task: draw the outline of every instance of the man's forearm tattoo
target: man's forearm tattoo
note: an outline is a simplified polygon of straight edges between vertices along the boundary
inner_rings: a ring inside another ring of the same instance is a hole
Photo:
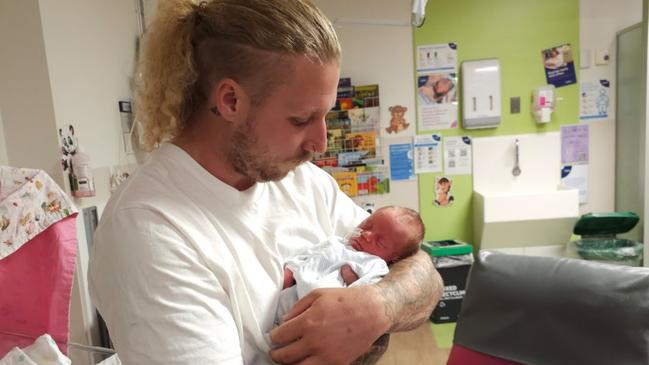
[[[430,316],[442,293],[442,287],[441,280],[428,255],[421,250],[416,254],[392,265],[389,274],[376,284],[384,300],[386,315],[393,324],[389,331],[390,332],[414,329]]]
[[[389,342],[390,335],[386,333],[379,338],[371,347],[369,351],[354,361],[351,365],[372,365],[376,363],[382,356],[387,350]]]

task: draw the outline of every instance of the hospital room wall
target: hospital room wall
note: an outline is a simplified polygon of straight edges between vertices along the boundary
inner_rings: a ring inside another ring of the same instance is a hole
[[[4,128],[2,120],[2,112],[0,108],[0,165],[8,165],[8,159],[6,145],[4,134]]]
[[[52,93],[54,112],[57,127],[61,128],[68,124],[73,125],[80,146],[90,157],[95,179],[97,195],[91,199],[84,199],[76,202],[84,206],[99,205],[109,198],[109,170],[111,166],[136,163],[134,156],[126,153],[123,145],[118,101],[131,99],[131,81],[134,71],[137,28],[134,0],[123,0],[107,2],[89,2],[82,0],[68,0],[60,2],[39,1],[43,28],[44,41]]]
[[[96,194],[93,198],[74,199],[79,208],[97,206],[99,215],[110,195],[110,167],[118,165],[135,164],[135,156],[126,154],[123,144],[118,101],[131,99],[131,84],[134,73],[135,52],[138,33],[135,0],[126,0],[90,2],[83,0],[67,0],[63,1],[40,1],[40,10],[56,125],[59,129],[72,123],[80,147],[90,156],[95,182]],[[84,219],[80,213],[77,223],[79,245],[77,271],[71,310],[71,341],[84,344],[97,343],[97,337],[94,313],[87,290],[87,266],[89,250],[85,232]],[[73,363],[94,363],[98,359],[85,352],[71,351]]]
[[[640,20],[641,8],[639,0],[615,4],[615,12],[610,9],[610,2],[603,0],[562,1],[558,0],[532,3],[507,0],[486,3],[472,0],[449,3],[429,2],[426,22],[422,28],[415,30],[415,45],[457,42],[459,61],[494,57],[500,59],[502,70],[503,115],[501,125],[496,129],[477,131],[458,130],[442,131],[443,135],[468,135],[475,137],[559,131],[560,125],[579,123],[579,85],[575,84],[558,89],[557,95],[564,98],[558,104],[552,123],[544,126],[537,125],[531,116],[529,99],[533,87],[546,84],[540,50],[566,43],[572,43],[578,82],[583,78],[579,73],[580,49],[585,45],[594,52],[599,49],[609,50],[609,55],[614,56],[615,32]],[[427,225],[427,239],[459,239],[472,242],[472,183],[470,175],[452,176],[454,182],[453,189],[456,201],[452,207],[434,208],[432,204],[435,177],[440,175],[428,174],[419,177],[420,209]],[[612,211],[614,207],[614,105],[610,117],[607,121],[589,122],[590,128],[589,195],[587,204],[581,206],[581,212],[596,211]],[[591,66],[589,78],[604,73],[614,82],[614,63],[606,67]],[[521,96],[521,114],[509,114],[509,98],[513,96]]]
[[[353,85],[378,84],[380,93],[380,119],[387,124],[391,117],[388,107],[397,104],[407,107],[406,120],[414,126],[416,112],[415,103],[414,76],[412,72],[413,63],[412,42],[412,29],[409,25],[411,8],[410,1],[378,0],[358,0],[352,1],[330,0],[315,0],[314,3],[333,21],[342,47],[341,77],[351,77]],[[371,195],[353,198],[358,204],[373,203],[376,209],[388,205],[400,205],[419,210],[419,205],[416,180],[390,181],[390,193],[382,195]],[[389,143],[406,143],[410,141],[406,138],[382,138],[380,142],[382,155],[389,168],[389,161]],[[368,21],[374,24],[361,24]]]
[[[42,169],[52,176],[57,182],[62,183],[63,175],[59,166],[58,147],[49,79],[43,44],[43,33],[40,19],[38,1],[34,0],[28,1],[7,0],[0,2],[0,55],[0,81],[0,110],[2,114],[1,153],[4,157],[5,163],[23,167]]]
[[[578,123],[578,84],[559,89],[559,95],[564,97],[555,114],[554,122],[547,126],[537,126],[529,112],[529,97],[532,87],[545,84],[540,53],[542,49],[570,41],[574,47],[579,82],[583,78],[606,78],[612,81],[609,120],[590,122],[589,200],[579,208],[581,212],[614,210],[615,108],[614,88],[615,84],[615,32],[641,20],[641,0],[626,0],[613,4],[609,0],[552,1],[530,7],[503,1],[490,5],[488,10],[474,4],[470,1],[443,4],[429,1],[427,13],[427,26],[414,31],[417,44],[454,41],[460,43],[458,53],[461,60],[502,55],[510,82],[513,77],[516,81],[503,86],[507,96],[521,96],[522,112],[517,115],[504,115],[501,129],[468,133],[460,129],[456,133],[476,136],[504,134],[533,133],[559,129],[560,124]],[[382,118],[390,118],[386,107],[400,100],[408,106],[407,120],[415,121],[414,95],[413,54],[408,42],[412,42],[412,28],[393,26],[387,24],[408,22],[410,15],[409,2],[375,1],[342,2],[338,0],[320,0],[315,2],[334,21],[343,47],[343,60],[341,76],[351,77],[355,84],[379,83],[381,92]],[[457,176],[454,188],[465,195],[465,201],[450,209],[440,208],[435,211],[432,207],[432,194],[435,175],[419,177],[419,190],[413,181],[399,182],[391,181],[391,194],[354,198],[359,203],[374,202],[377,207],[390,204],[401,204],[422,210],[428,225],[428,239],[443,239],[452,238],[472,241],[471,176]],[[579,70],[579,48],[590,49],[592,58],[597,50],[608,50],[611,60],[608,66],[595,66],[592,60],[590,68]],[[389,144],[402,141],[382,139],[382,151],[388,165],[387,152]],[[375,22],[376,25],[348,24],[355,22]],[[365,9],[373,8],[371,15]],[[485,13],[495,14],[486,18]],[[551,15],[539,17],[540,13]]]
[[[80,0],[68,0],[59,2],[30,0],[5,0],[0,3],[0,45],[3,54],[13,56],[0,58],[0,108],[2,127],[0,134],[0,161],[14,166],[44,169],[66,189],[60,165],[61,157],[57,129],[67,124],[73,124],[81,146],[91,158],[91,167],[101,176],[95,176],[97,198],[76,201],[81,206],[96,205],[106,201],[109,195],[108,176],[103,176],[103,171],[114,165],[135,162],[134,157],[125,155],[121,140],[120,119],[117,102],[131,97],[130,80],[133,70],[136,41],[136,24],[135,1],[123,0],[108,2],[88,2]]]
[[[581,207],[580,213],[611,211],[615,210],[616,204],[616,160],[620,161],[616,156],[616,120],[617,98],[616,94],[618,83],[616,72],[617,66],[616,33],[642,21],[643,0],[625,0],[613,2],[606,0],[582,0],[580,4],[580,36],[583,53],[592,55],[588,67],[580,69],[581,80],[595,80],[606,79],[611,81],[609,100],[609,116],[607,120],[589,122],[590,131],[589,198],[589,202]],[[593,60],[596,53],[604,49],[609,52],[610,60],[608,65],[596,65]],[[618,176],[617,184],[621,186],[618,191],[628,191],[631,196],[636,189],[628,189],[634,182],[631,175],[622,180]],[[640,235],[642,222],[632,231],[634,235]],[[628,148],[633,148],[634,144],[630,143]],[[641,210],[635,212],[642,214]]]
[[[501,67],[501,85],[502,105],[501,124],[496,128],[477,130],[468,130],[461,128],[438,131],[418,131],[430,133],[434,132],[447,136],[467,135],[473,137],[551,132],[559,130],[560,125],[577,123],[579,112],[578,100],[579,90],[576,84],[558,88],[555,94],[563,99],[558,105],[550,123],[537,125],[530,111],[530,96],[534,88],[546,84],[541,50],[567,43],[571,44],[576,66],[579,61],[579,0],[552,0],[541,2],[523,2],[516,0],[503,0],[488,2],[477,0],[463,0],[454,2],[427,2],[426,21],[422,27],[414,31],[414,46],[455,42],[457,46],[458,65],[467,60],[494,58],[499,60]],[[453,175],[447,176],[452,182],[453,204],[445,207],[434,207],[435,178],[446,175],[439,173],[419,175],[420,210],[427,227],[426,239],[457,239],[473,243],[472,175]],[[509,97],[520,97],[520,113],[514,114],[509,112]],[[459,98],[460,106],[460,121],[462,102]]]

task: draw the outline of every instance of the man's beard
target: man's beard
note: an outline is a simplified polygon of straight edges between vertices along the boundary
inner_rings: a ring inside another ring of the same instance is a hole
[[[258,140],[253,133],[254,115],[244,125],[239,127],[233,132],[230,147],[227,153],[228,161],[237,172],[257,182],[277,181],[282,179],[291,171],[301,164],[312,159],[313,153],[305,151],[299,155],[286,161],[281,161],[266,148],[261,146]]]

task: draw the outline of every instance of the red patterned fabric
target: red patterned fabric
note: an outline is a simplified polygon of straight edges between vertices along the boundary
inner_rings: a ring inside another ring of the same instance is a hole
[[[0,260],[0,358],[15,346],[24,347],[33,343],[35,339],[45,333],[50,334],[63,353],[67,354],[67,346],[69,335],[69,315],[72,281],[74,276],[77,248],[76,225],[76,213],[55,223],[27,242],[15,252]],[[18,334],[26,337],[11,335]]]

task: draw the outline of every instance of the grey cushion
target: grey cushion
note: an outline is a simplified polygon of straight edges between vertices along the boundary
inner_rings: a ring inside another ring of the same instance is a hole
[[[454,342],[459,345],[498,357],[532,365],[571,364],[606,365],[649,364],[649,269],[617,266],[572,259],[523,256],[481,252],[469,275],[466,294],[456,329]]]

